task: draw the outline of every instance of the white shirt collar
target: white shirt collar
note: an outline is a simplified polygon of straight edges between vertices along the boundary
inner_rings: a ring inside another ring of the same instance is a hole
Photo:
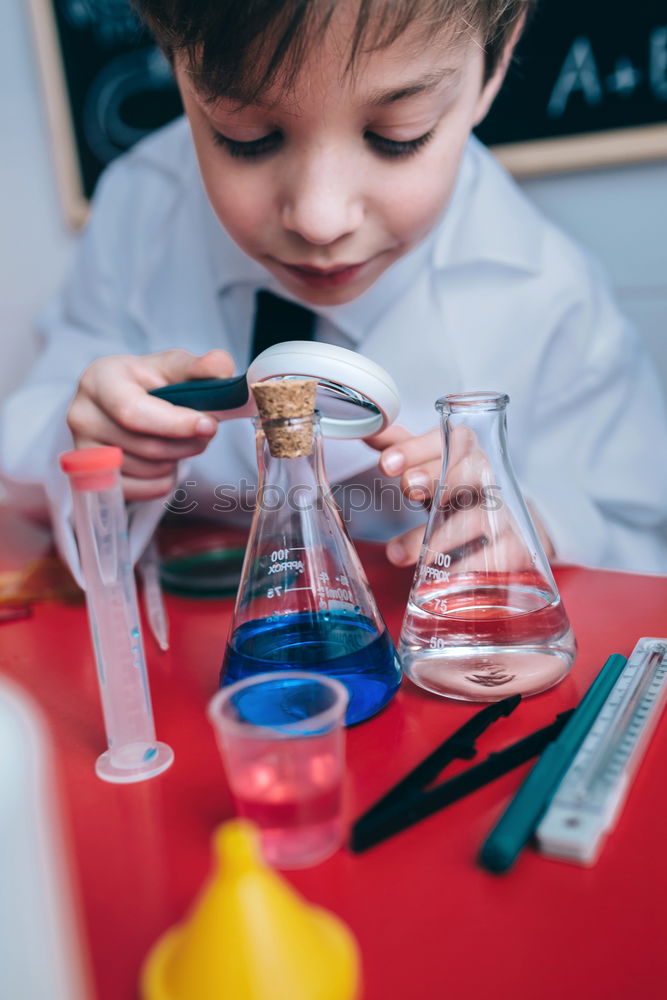
[[[440,227],[433,260],[434,267],[439,270],[450,269],[484,262],[536,274],[540,269],[541,246],[544,223],[533,207],[524,197],[511,178],[479,140],[470,136],[455,189],[443,223]]]

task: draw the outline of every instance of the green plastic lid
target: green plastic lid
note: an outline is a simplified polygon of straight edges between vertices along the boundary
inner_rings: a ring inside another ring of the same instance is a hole
[[[210,598],[235,596],[240,582],[245,550],[240,548],[215,548],[162,559],[160,567],[160,581],[164,590],[177,595],[203,599]]]

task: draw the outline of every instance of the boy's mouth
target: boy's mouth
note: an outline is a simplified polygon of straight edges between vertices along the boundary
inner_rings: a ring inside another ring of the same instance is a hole
[[[348,283],[355,279],[367,262],[365,261],[357,264],[344,264],[329,268],[321,268],[306,264],[289,264],[280,262],[282,267],[301,283],[313,288],[321,289],[339,287]]]

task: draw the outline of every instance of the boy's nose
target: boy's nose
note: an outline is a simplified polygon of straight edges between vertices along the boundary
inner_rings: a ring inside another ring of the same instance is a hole
[[[282,210],[282,221],[285,228],[296,233],[309,243],[320,246],[329,245],[358,229],[363,219],[363,199],[357,186],[344,170],[336,169],[335,164],[329,163],[326,169],[313,165],[311,169],[298,172],[292,177],[284,196]]]

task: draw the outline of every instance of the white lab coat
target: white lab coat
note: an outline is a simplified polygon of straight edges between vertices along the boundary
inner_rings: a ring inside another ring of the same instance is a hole
[[[657,379],[642,344],[618,312],[595,262],[539,214],[485,149],[472,138],[449,207],[426,241],[389,269],[370,290],[352,303],[318,310],[317,338],[356,350],[387,368],[398,384],[402,401],[401,424],[419,434],[438,424],[433,401],[447,392],[503,390],[511,397],[508,418],[510,448],[521,486],[539,513],[562,561],[648,572],[667,572],[667,418]],[[69,281],[41,318],[44,349],[27,380],[3,406],[0,428],[0,467],[11,497],[26,510],[50,510],[59,547],[77,573],[68,482],[58,467],[57,454],[73,446],[64,417],[81,372],[94,358],[113,353],[143,354],[179,346],[199,354],[216,347],[230,351],[240,371],[247,366],[254,294],[259,286],[283,293],[274,278],[237,248],[215,218],[201,183],[187,123],[181,119],[142,142],[103,174]],[[249,420],[224,422],[204,454],[182,464],[182,487],[171,508],[216,516],[214,488],[256,482],[255,454]],[[379,477],[376,453],[361,442],[326,442],[326,459],[330,480],[367,485]],[[384,504],[383,510],[352,513],[351,533],[384,539],[424,519],[424,514]],[[131,505],[131,544],[138,556],[165,507],[163,500]],[[351,492],[353,506],[364,498]]]

